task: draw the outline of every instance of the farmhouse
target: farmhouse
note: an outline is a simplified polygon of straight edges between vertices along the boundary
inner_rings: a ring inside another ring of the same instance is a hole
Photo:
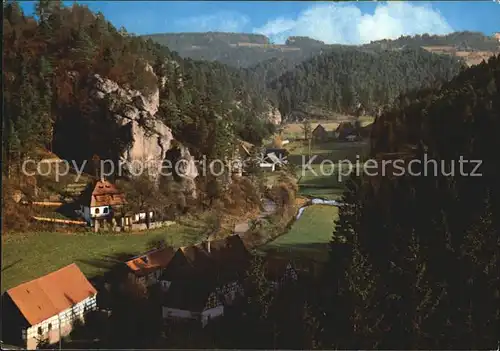
[[[224,239],[205,242],[201,244],[182,248],[181,251],[185,259],[178,259],[174,264],[172,260],[159,279],[164,291],[162,305],[162,315],[164,319],[179,320],[199,320],[204,327],[212,319],[223,315],[225,307],[235,304],[243,296],[246,277],[246,273],[250,267],[252,256],[238,235],[233,235]],[[297,272],[288,261],[280,259],[266,258],[264,266],[266,276],[271,282],[272,287],[277,290],[284,284],[298,279]]]
[[[22,284],[7,291],[3,297],[2,306],[4,319],[2,324],[5,341],[15,345],[21,345],[28,349],[36,349],[39,340],[47,340],[51,343],[57,343],[61,337],[68,335],[72,329],[73,322],[79,319],[83,322],[86,313],[96,309],[96,290],[80,270],[76,264],[72,264],[47,275]],[[9,320],[5,319],[8,315]]]
[[[102,227],[108,226],[114,229],[119,228],[125,229],[132,228],[133,223],[145,223],[147,224],[153,220],[153,211],[135,213],[129,212],[123,213],[124,206],[127,202],[124,193],[119,190],[116,185],[104,179],[100,179],[89,184],[83,192],[79,200],[80,208],[77,212],[83,217],[85,221],[97,231]]]
[[[108,181],[102,179],[90,183],[83,192],[79,200],[80,204],[80,213],[85,220],[92,226],[99,225],[99,224],[104,225],[104,220],[110,220],[126,203],[125,196],[122,192],[118,190],[116,186]]]
[[[178,280],[173,283],[165,294],[163,300],[162,315],[164,319],[177,320],[181,321],[196,320],[200,321],[203,328],[208,323],[210,319],[224,315],[224,306],[222,301],[217,294],[213,291],[209,285],[201,284],[196,284],[196,279],[189,279],[187,275],[185,280]]]
[[[133,258],[126,262],[125,263],[129,270],[129,276],[133,278],[137,281],[145,284],[148,286],[155,284],[165,268],[167,267],[174,257],[178,250],[168,247],[162,247],[164,248],[155,249]]]
[[[162,304],[162,315],[164,319],[185,320],[200,320],[203,326],[208,322],[208,319],[223,315],[223,309],[222,302],[215,293],[215,284],[210,273],[213,266],[208,254],[204,249],[202,245],[197,245],[183,248],[180,250],[184,256],[185,260],[178,260],[175,265],[171,264],[160,278],[160,282],[165,292]]]
[[[176,265],[171,263],[160,279],[162,286],[166,288],[162,310],[162,314],[165,319],[195,319],[201,321],[202,326],[206,325],[209,319],[224,315],[224,306],[232,304],[243,292],[242,282],[249,264],[251,256],[240,237],[235,235],[219,240],[205,242],[199,245],[182,248],[185,259],[184,261],[178,260]]]
[[[318,124],[318,126],[313,130],[312,135],[313,140],[317,141],[322,142],[326,141],[328,138],[328,133],[324,127],[320,124]]]

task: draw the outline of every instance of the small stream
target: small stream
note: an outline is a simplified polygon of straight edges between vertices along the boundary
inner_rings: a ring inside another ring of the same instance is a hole
[[[307,204],[299,208],[298,213],[295,219],[296,220],[298,220],[301,216],[306,208],[312,205],[327,205],[339,207],[343,205],[342,203],[335,200],[327,200],[319,198],[314,198],[307,202]]]

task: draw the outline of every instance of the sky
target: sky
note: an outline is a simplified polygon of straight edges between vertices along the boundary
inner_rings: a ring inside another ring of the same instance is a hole
[[[283,43],[287,37],[294,35],[311,37],[329,44],[363,44],[374,40],[398,38],[402,35],[428,34],[442,34],[465,30],[482,32],[489,35],[500,31],[500,3],[491,0],[483,1],[417,1],[399,2],[365,1],[354,2],[242,1],[77,1],[86,5],[95,12],[99,11],[118,28],[122,26],[129,32],[140,35],[145,34],[177,32],[201,32],[212,31],[257,33],[266,35],[275,43]],[[22,6],[26,13],[31,14],[34,7],[33,2],[23,1]],[[68,6],[73,2],[65,2]]]

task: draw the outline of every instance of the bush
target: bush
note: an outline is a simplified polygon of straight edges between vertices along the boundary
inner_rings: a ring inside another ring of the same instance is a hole
[[[31,217],[33,214],[30,207],[15,202],[13,197],[16,191],[20,191],[17,187],[13,186],[11,182],[4,178],[3,183],[2,221],[2,232],[15,232],[26,231],[30,227]]]

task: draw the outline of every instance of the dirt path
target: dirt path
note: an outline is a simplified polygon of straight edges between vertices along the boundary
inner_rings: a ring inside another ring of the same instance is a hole
[[[275,203],[271,200],[267,198],[266,198],[264,199],[263,200],[263,209],[257,217],[252,219],[260,219],[268,216],[273,214],[276,211],[277,207]],[[239,235],[239,234],[243,234],[250,229],[250,220],[246,220],[248,221],[241,222],[236,224],[234,230],[234,234]]]

